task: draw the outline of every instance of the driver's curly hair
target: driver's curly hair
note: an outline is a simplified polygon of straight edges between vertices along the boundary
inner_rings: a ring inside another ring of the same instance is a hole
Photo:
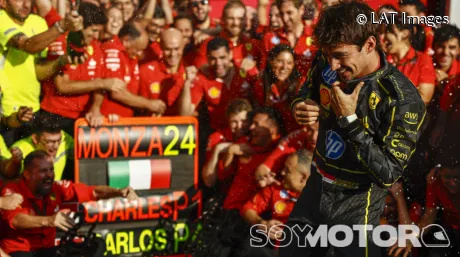
[[[314,43],[319,47],[335,47],[343,44],[352,45],[357,45],[361,51],[361,49],[368,38],[372,36],[376,38],[377,46],[379,42],[378,38],[379,28],[378,24],[372,24],[372,15],[373,9],[366,4],[358,1],[341,1],[340,3],[326,8],[321,12],[317,25],[315,27],[313,34]],[[367,18],[367,22],[362,25],[358,24],[357,19],[358,15],[365,15]]]

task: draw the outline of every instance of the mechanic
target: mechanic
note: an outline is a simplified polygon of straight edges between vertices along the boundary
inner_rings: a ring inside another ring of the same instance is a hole
[[[305,83],[293,105],[293,114],[300,125],[312,125],[319,121],[318,139],[311,170],[311,175],[288,220],[287,226],[293,228],[300,239],[309,230],[295,231],[308,225],[312,227],[314,234],[320,224],[330,227],[337,224],[350,226],[357,225],[368,225],[377,226],[384,206],[388,188],[401,177],[414,151],[426,113],[425,106],[415,86],[398,70],[387,63],[378,41],[378,26],[370,22],[360,25],[357,21],[358,15],[365,15],[370,21],[372,10],[368,5],[353,1],[335,5],[323,10],[314,31],[314,42],[323,48],[318,53]],[[352,243],[346,247],[317,247],[313,246],[301,247],[286,229],[286,243],[293,240],[291,244],[280,249],[280,257],[314,256],[319,257],[332,252],[341,256],[380,256],[380,249],[376,246],[367,230],[354,231]],[[364,235],[365,247],[358,246],[360,235]]]
[[[76,224],[69,216],[70,210],[59,210],[63,202],[76,201],[80,203],[88,201],[118,197],[123,197],[130,201],[137,200],[137,195],[131,187],[120,189],[111,188],[107,186],[90,186],[63,180],[54,182],[54,167],[52,158],[46,151],[38,150],[27,155],[24,161],[24,172],[19,180],[6,185],[2,192],[1,196],[8,196],[16,193],[21,195],[24,200],[19,207],[12,210],[3,210],[1,214],[2,222],[8,222],[2,226],[2,237],[0,241],[0,248],[12,257],[54,257],[57,249],[54,245],[56,236],[56,227],[66,232]]]

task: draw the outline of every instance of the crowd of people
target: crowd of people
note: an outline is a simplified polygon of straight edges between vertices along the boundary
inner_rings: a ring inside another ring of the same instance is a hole
[[[115,197],[137,198],[132,188],[114,189],[105,186],[93,187],[73,183],[74,122],[83,117],[91,127],[101,126],[105,122],[116,123],[119,118],[139,117],[196,116],[200,125],[200,184],[210,196],[223,195],[222,209],[235,211],[248,225],[257,225],[275,242],[280,235],[277,225],[285,223],[309,177],[318,134],[318,122],[303,127],[292,115],[292,105],[305,82],[309,80],[313,71],[312,64],[321,47],[314,41],[314,30],[322,11],[341,3],[337,0],[259,0],[256,8],[249,7],[241,0],[227,0],[219,20],[210,17],[211,6],[209,0],[100,0],[69,1],[65,0],[2,0],[0,12],[0,85],[1,92],[0,185],[2,192],[0,200],[0,256],[31,256],[25,252],[35,252],[36,256],[50,256],[49,250],[54,242],[55,228],[68,229],[73,224],[65,212],[55,212],[60,202],[72,199],[82,201]],[[421,227],[438,222],[446,229],[452,244],[450,248],[433,248],[428,251],[412,250],[412,256],[460,256],[460,246],[460,140],[457,134],[460,128],[457,109],[460,105],[460,30],[456,25],[440,24],[436,27],[404,23],[399,15],[396,24],[381,24],[376,46],[386,54],[381,56],[397,68],[414,84],[426,106],[420,137],[413,140],[417,147],[413,152],[393,152],[397,158],[410,160],[402,177],[390,187],[380,224],[417,224]],[[428,15],[425,4],[417,0],[401,0],[397,6],[382,5],[375,13],[404,12],[411,16]],[[336,72],[345,73],[357,64],[349,63],[350,67],[344,67],[321,74],[325,80],[335,80]],[[385,100],[375,94],[369,98],[369,108],[375,110],[378,103]],[[276,248],[248,252],[248,256],[272,255]],[[325,93],[318,104],[325,107],[333,100]],[[81,48],[68,35],[81,35]],[[390,253],[407,254],[402,248],[386,249]],[[392,134],[391,144],[399,145],[398,136]],[[350,56],[344,54],[333,58],[345,60]],[[366,129],[377,131],[363,120]],[[408,115],[405,120],[419,119]],[[71,54],[80,51],[81,55]]]

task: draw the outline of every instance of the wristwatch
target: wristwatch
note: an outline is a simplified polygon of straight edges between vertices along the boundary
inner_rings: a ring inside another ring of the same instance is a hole
[[[342,116],[338,118],[338,124],[340,128],[346,128],[349,124],[358,119],[358,116],[355,114],[347,116]]]

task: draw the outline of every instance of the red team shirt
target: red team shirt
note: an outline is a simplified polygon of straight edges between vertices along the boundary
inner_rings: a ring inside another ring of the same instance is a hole
[[[426,204],[427,208],[435,208],[442,207],[442,219],[444,226],[455,229],[460,229],[460,211],[456,207],[452,201],[450,195],[443,185],[441,179],[436,179],[435,182],[427,185]]]
[[[90,93],[68,95],[59,93],[57,90],[53,78],[44,82],[42,86],[43,90],[43,99],[41,103],[41,109],[67,118],[76,119],[85,115],[89,108]],[[78,65],[66,65],[63,69],[63,73],[69,76],[69,79],[75,81],[90,81],[102,77],[102,54],[99,41],[93,40],[91,44],[85,48],[85,53],[87,54],[88,58],[85,63]],[[47,58],[52,59],[66,53],[66,44],[65,35],[63,35],[55,42],[51,44],[50,51]]]
[[[313,28],[310,26],[304,25],[304,29],[303,33],[296,43],[294,48],[296,68],[302,73],[300,74],[306,74],[311,66],[311,62],[313,61],[317,48],[313,45],[313,41],[312,37],[313,33]],[[283,28],[282,28],[272,32],[266,33],[262,40],[263,47],[262,45],[263,52],[265,55],[262,59],[261,65],[265,67],[269,51],[275,46],[279,44],[283,44],[290,45],[287,34]]]
[[[128,91],[137,96],[139,92],[139,70],[137,58],[133,59],[129,57],[122,43],[119,38],[116,36],[102,44],[102,48],[104,63],[103,76],[106,78],[118,78],[125,81],[128,85],[127,86]],[[101,108],[101,113],[106,116],[110,114],[117,114],[121,117],[132,117],[135,111],[130,107],[114,101],[108,96],[106,96]]]
[[[151,43],[144,51],[144,56],[142,60],[141,59],[140,64],[143,64],[152,61],[161,59],[163,54],[159,38],[157,41]]]
[[[226,109],[230,101],[236,98],[248,98],[250,85],[256,76],[257,69],[254,68],[248,72],[234,70],[234,75],[232,81],[229,86],[225,85],[223,80],[214,77],[214,75],[200,72],[191,87],[191,92],[192,104],[197,106],[203,99],[206,103],[211,121],[211,127],[215,130],[228,128],[228,123],[226,119]]]
[[[458,101],[460,96],[459,94],[460,86],[460,65],[458,61],[454,60],[448,72],[448,81],[444,88],[443,94],[440,99],[440,107],[442,111],[449,111],[454,109],[458,109],[457,104],[460,104]]]
[[[66,54],[66,40],[68,33],[68,31],[60,36],[53,42],[48,46],[47,57],[48,60],[56,60],[58,57],[63,56]]]
[[[32,251],[44,248],[49,248],[55,246],[56,228],[51,227],[23,230],[18,230],[14,228],[12,223],[14,218],[20,213],[38,216],[52,216],[58,211],[63,202],[78,200],[78,203],[95,200],[93,193],[94,187],[89,186],[82,184],[75,184],[70,181],[58,181],[53,183],[51,194],[41,199],[36,198],[29,189],[26,184],[24,179],[7,184],[0,195],[5,196],[14,193],[21,194],[24,200],[20,207],[10,211],[1,210],[2,224],[1,229],[3,237],[0,241],[0,248],[7,253],[18,251]]]
[[[220,130],[219,130],[211,134],[208,139],[207,150],[206,148],[208,160],[210,156],[216,145],[220,143],[226,142],[236,142],[236,140],[234,141],[234,137],[232,131],[228,128]]]
[[[436,81],[436,77],[434,68],[433,63],[431,58],[428,54],[415,51],[415,49],[411,47],[405,57],[396,64],[394,64],[405,76],[411,80],[413,84],[417,87],[422,83],[429,83],[434,85]],[[388,61],[391,62],[391,60]]]
[[[165,102],[167,106],[166,112],[162,115],[167,116],[179,115],[176,103],[183,88],[185,81],[186,74],[184,65],[181,64],[176,74],[169,74],[166,66],[163,61],[153,61],[140,66],[140,94],[146,98],[151,99],[159,99]]]
[[[240,214],[243,215],[246,211],[251,210],[256,211],[259,216],[263,213],[270,211],[271,215],[271,219],[277,220],[285,224],[300,194],[283,188],[284,187],[276,185],[272,185],[262,189],[262,190],[256,193],[252,199],[245,204],[241,209]]]
[[[218,176],[219,180],[224,181],[229,179],[234,175],[233,181],[231,185],[226,198],[223,205],[223,209],[236,209],[240,210],[246,202],[250,200],[252,196],[256,193],[258,187],[255,178],[254,173],[256,169],[269,155],[271,151],[263,153],[255,154],[249,157],[239,157],[235,163],[236,167],[237,168],[226,171],[218,170]]]
[[[313,151],[312,142],[309,141],[309,136],[307,132],[303,129],[299,129],[289,134],[287,137],[283,138],[275,149],[268,157],[263,163],[267,168],[276,173],[277,173],[283,169],[286,160],[289,155],[303,148],[305,148],[310,151]]]
[[[224,32],[221,32],[220,36],[228,41],[230,49],[233,55],[233,62],[237,68],[240,68],[242,61],[246,58],[251,58],[256,62],[260,61],[262,55],[261,48],[259,41],[249,38],[242,36],[237,44],[233,44]],[[210,37],[201,44],[198,51],[197,55],[195,59],[195,65],[199,68],[207,64],[207,43],[213,39],[213,37]]]
[[[248,142],[248,137],[244,136],[239,138],[235,138],[233,134],[229,128],[219,130],[213,133],[209,136],[208,141],[206,152],[206,162],[208,162],[211,158],[214,150],[217,145],[224,142],[231,143],[235,143],[239,144]],[[225,183],[220,184],[220,191],[226,193],[228,192],[231,182],[232,181],[224,181]],[[223,171],[224,167],[224,163],[222,159],[219,159],[216,165],[216,169],[219,171]],[[225,180],[222,176],[222,181]]]

